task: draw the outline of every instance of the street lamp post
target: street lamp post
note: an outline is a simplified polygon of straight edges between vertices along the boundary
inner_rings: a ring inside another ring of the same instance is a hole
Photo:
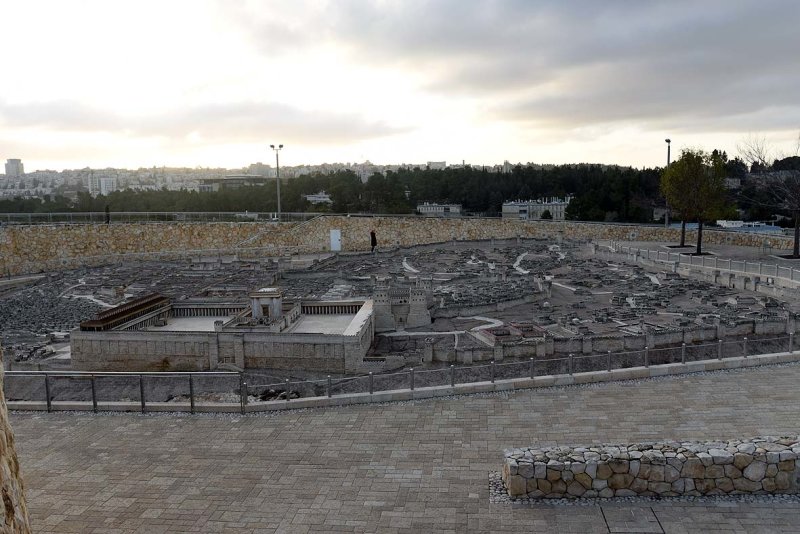
[[[670,155],[671,141],[669,138],[664,140],[667,144],[667,170],[670,165]],[[665,228],[669,228],[669,206],[667,201],[665,216]]]
[[[277,195],[277,216],[278,222],[280,222],[281,214],[281,205],[280,182],[279,152],[283,148],[284,144],[280,144],[276,147],[273,143],[269,146],[275,151],[276,159],[276,173]]]

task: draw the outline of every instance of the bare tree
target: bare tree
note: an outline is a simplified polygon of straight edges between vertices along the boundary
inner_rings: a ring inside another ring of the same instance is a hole
[[[763,168],[769,167],[774,159],[773,150],[763,135],[757,135],[750,133],[747,137],[737,144],[737,150],[740,158],[748,164],[752,168],[754,164]]]

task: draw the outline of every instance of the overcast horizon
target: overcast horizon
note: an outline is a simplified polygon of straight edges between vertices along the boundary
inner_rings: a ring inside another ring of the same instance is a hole
[[[422,163],[429,161],[483,165],[502,163],[598,163],[642,167],[664,166],[666,162],[666,138],[671,138],[673,158],[685,147],[720,148],[735,156],[737,143],[752,135],[764,137],[779,155],[794,155],[800,131],[800,73],[796,60],[800,7],[794,0],[649,2],[576,0],[568,2],[521,0],[469,2],[463,0],[238,2],[216,0],[130,1],[0,0],[0,16],[6,22],[0,41],[4,54],[4,82],[0,88],[0,159],[22,158],[27,170],[50,169],[168,167],[218,167],[234,169],[258,162],[275,165],[269,144],[282,142],[281,165],[371,161],[377,164]]]

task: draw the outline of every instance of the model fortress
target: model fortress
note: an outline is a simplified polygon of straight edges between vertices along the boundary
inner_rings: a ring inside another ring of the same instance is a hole
[[[418,280],[410,287],[391,285],[377,286],[373,294],[375,318],[375,332],[382,332],[427,326],[431,324],[431,315],[429,309],[433,304],[431,285],[430,281]]]
[[[105,371],[197,370],[215,370],[223,363],[242,368],[298,369],[340,373],[358,369],[374,338],[373,300],[321,301],[284,301],[281,288],[270,287],[249,293],[250,306],[241,303],[216,300],[174,302],[158,294],[152,294],[100,313],[95,319],[81,323],[71,336],[72,364],[75,369]]]

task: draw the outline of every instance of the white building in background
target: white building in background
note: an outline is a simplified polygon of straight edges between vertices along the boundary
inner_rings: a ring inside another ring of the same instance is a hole
[[[430,170],[442,170],[446,169],[447,165],[446,166],[446,161],[428,161],[427,164],[427,168]]]
[[[573,197],[569,196],[563,198],[552,197],[543,199],[531,200],[520,200],[504,202],[502,208],[502,218],[509,218],[527,220],[539,220],[544,212],[548,210],[553,220],[565,220],[565,211]]]
[[[117,177],[112,175],[102,174],[98,174],[91,172],[89,176],[88,185],[90,196],[107,195],[117,190],[118,186]]]
[[[442,204],[425,202],[417,205],[417,212],[424,216],[439,217],[443,217],[452,216],[456,217],[460,216],[462,207],[461,204]]]
[[[24,174],[24,165],[20,159],[7,159],[7,161],[5,164],[5,174],[7,179],[18,178],[22,177]]]
[[[314,194],[304,195],[305,199],[312,204],[332,204],[333,202],[329,194],[324,191]]]

